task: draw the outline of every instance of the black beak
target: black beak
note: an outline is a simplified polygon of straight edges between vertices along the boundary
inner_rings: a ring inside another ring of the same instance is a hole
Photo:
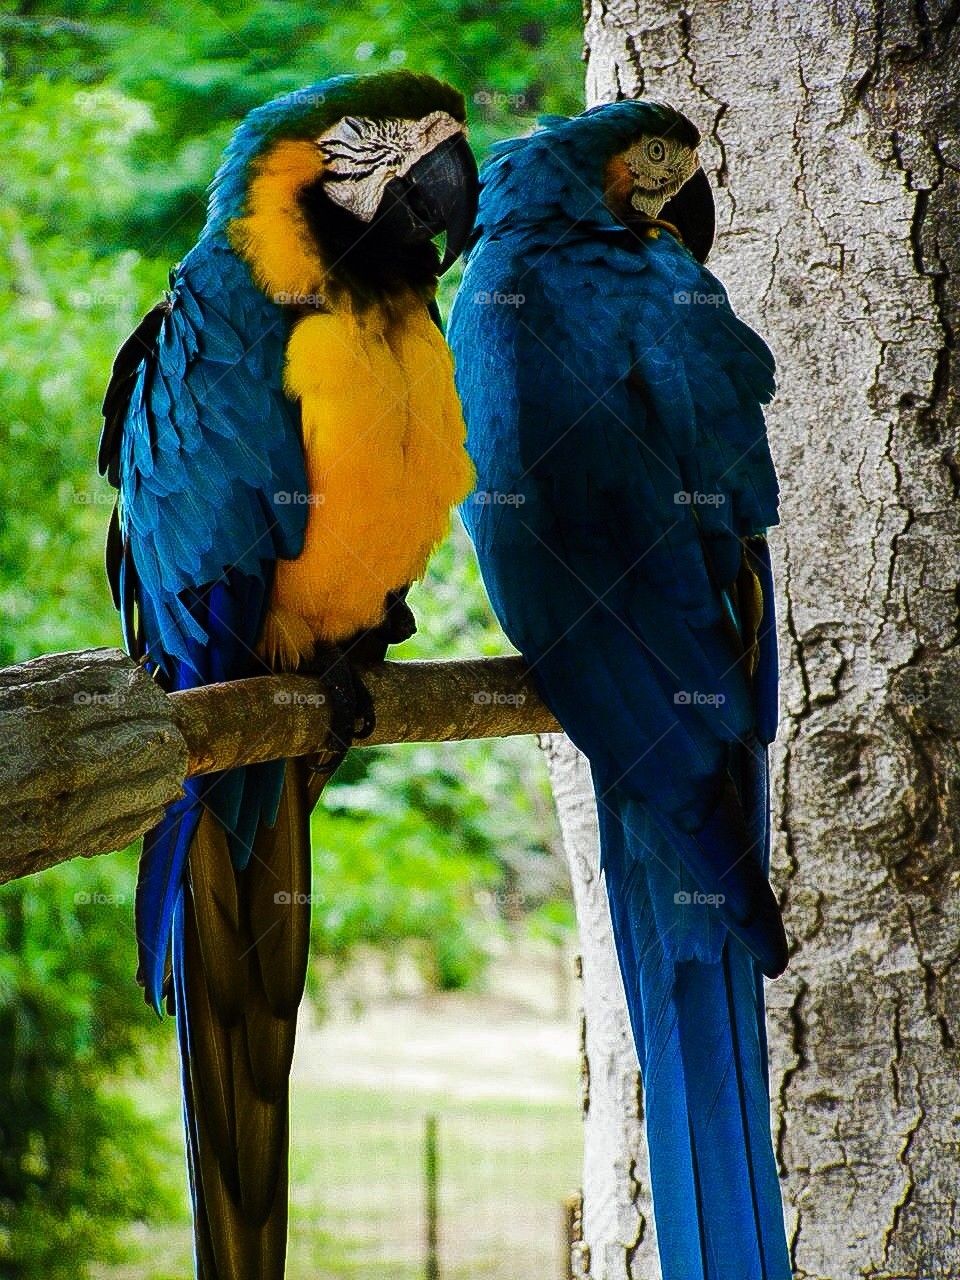
[[[423,157],[403,176],[392,180],[386,187],[374,221],[380,232],[401,243],[411,244],[425,241],[446,232],[445,253],[439,269],[441,274],[451,266],[466,246],[476,216],[479,193],[479,182],[476,162],[463,133],[449,138]]]
[[[659,216],[677,227],[685,245],[701,263],[705,263],[715,239],[716,222],[714,198],[710,182],[700,166],[691,178],[685,183],[676,196],[665,204]]]

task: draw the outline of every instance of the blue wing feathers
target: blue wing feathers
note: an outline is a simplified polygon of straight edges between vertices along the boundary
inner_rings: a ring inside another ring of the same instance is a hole
[[[145,662],[172,689],[247,676],[265,668],[255,653],[277,557],[294,558],[302,548],[306,514],[303,505],[276,501],[278,491],[305,491],[306,484],[297,410],[284,393],[281,381],[288,322],[282,311],[259,292],[245,267],[221,237],[204,237],[171,277],[171,293],[153,347],[145,347],[131,389],[119,444],[120,532],[127,549],[122,570],[125,640],[133,653],[139,641],[132,615],[139,615]],[[137,918],[141,965],[149,998],[159,1010],[172,923],[186,856],[203,805],[211,806],[227,827],[235,866],[245,867],[258,822],[274,820],[283,782],[283,763],[272,765],[189,783],[185,795],[145,840],[138,891]]]

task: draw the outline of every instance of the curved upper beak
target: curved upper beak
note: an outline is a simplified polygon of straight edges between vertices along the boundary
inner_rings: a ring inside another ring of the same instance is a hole
[[[440,267],[441,274],[451,266],[466,246],[475,220],[479,195],[479,180],[476,162],[464,135],[460,133],[448,138],[414,164],[406,174],[391,181],[385,188],[375,219],[383,229],[402,242],[410,243],[429,239],[442,233],[446,234],[445,252]]]
[[[716,227],[715,205],[711,185],[701,166],[694,173],[671,200],[665,204],[659,216],[676,226],[686,246],[701,263],[705,263],[714,243]]]

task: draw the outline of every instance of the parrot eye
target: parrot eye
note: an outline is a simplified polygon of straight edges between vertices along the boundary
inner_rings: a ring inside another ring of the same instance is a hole
[[[659,139],[650,139],[647,144],[646,149],[649,159],[655,163],[660,163],[664,160],[666,153],[666,149],[664,143]]]

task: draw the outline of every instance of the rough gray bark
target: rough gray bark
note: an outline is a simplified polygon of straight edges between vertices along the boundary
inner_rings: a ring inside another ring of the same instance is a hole
[[[146,673],[117,649],[49,655],[0,671],[0,881],[35,872],[74,854],[120,848],[159,819],[165,806],[178,796],[187,770],[188,748],[171,715],[167,697]]]
[[[746,6],[649,0],[588,0],[586,23],[588,101],[647,94],[673,101],[703,128],[703,162],[717,190],[719,238],[711,266],[727,284],[735,307],[770,340],[778,357],[780,392],[768,422],[783,485],[783,527],[773,538],[779,573],[784,714],[775,764],[775,877],[796,949],[788,975],[768,988],[775,1129],[795,1272],[804,1280],[937,1280],[960,1277],[960,975],[960,886],[955,789],[960,731],[957,584],[960,475],[954,346],[960,267],[960,111],[957,106],[960,4],[767,0]],[[633,1061],[608,1007],[599,1007],[589,974],[609,971],[611,941],[597,925],[594,848],[584,791],[572,792],[577,766],[569,746],[552,749],[552,765],[582,912],[589,1096],[583,1228],[593,1279],[657,1276],[651,1252],[632,1248],[647,1203],[632,1174],[645,1160],[623,1079]]]
[[[260,761],[322,753],[329,743],[329,705],[322,680],[300,676],[262,677],[166,695],[142,668],[117,649],[48,655],[0,672],[0,882],[31,873],[78,855],[90,855],[126,846],[158,821],[164,807],[181,794],[184,778]],[[538,732],[559,727],[530,684],[519,658],[501,658],[440,662],[388,662],[364,670],[363,678],[374,705],[376,725],[362,745],[476,738]],[[311,788],[314,802],[322,786]]]

